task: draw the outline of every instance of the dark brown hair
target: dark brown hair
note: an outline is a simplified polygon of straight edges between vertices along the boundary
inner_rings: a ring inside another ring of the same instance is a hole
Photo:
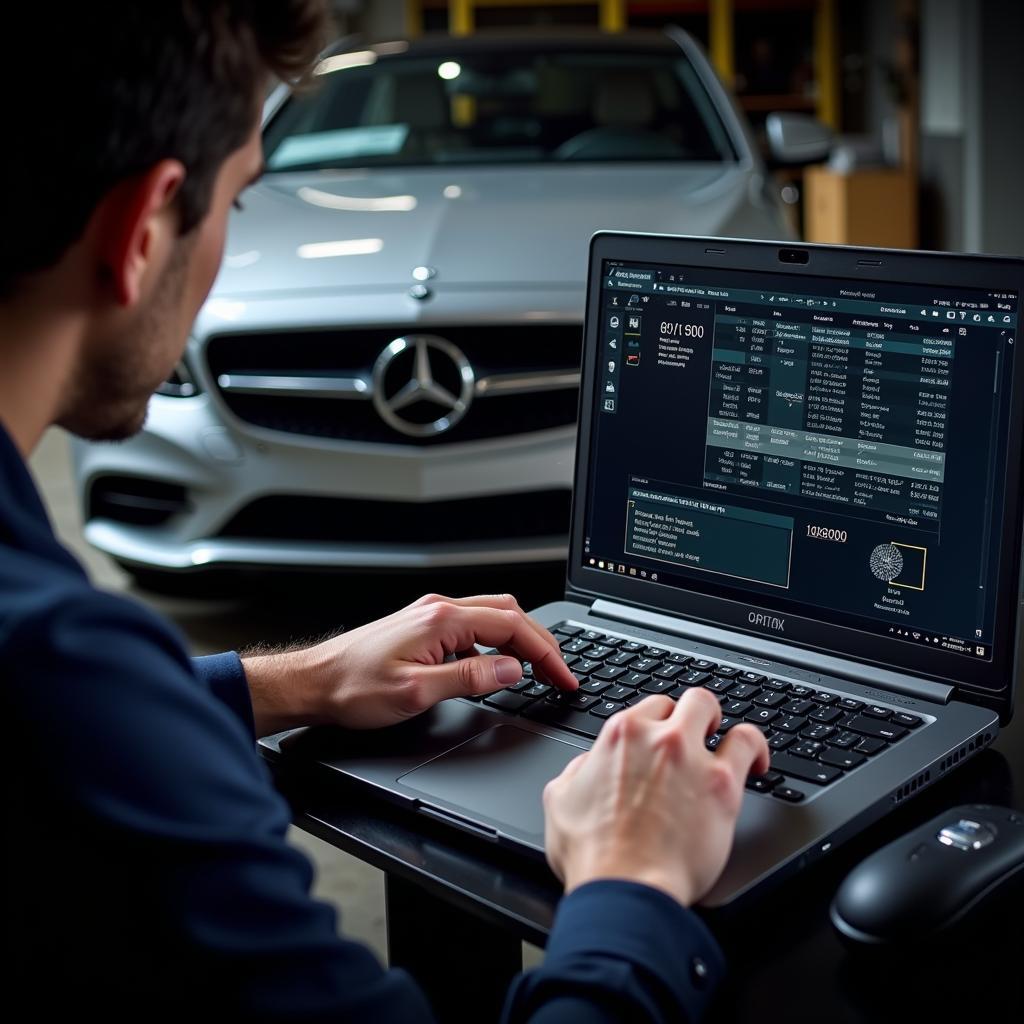
[[[249,136],[271,74],[290,81],[305,75],[327,38],[326,0],[64,0],[27,0],[5,15],[5,42],[0,74],[5,144],[0,160],[0,296],[11,291],[20,278],[52,266],[81,235],[97,204],[113,186],[167,158],[180,159],[188,172],[177,197],[182,234],[191,230],[206,216],[219,166]]]

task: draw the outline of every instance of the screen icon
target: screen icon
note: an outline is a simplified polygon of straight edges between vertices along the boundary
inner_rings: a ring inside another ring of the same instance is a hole
[[[603,407],[604,411],[612,413],[615,412],[616,405],[615,400],[610,398],[604,400]]]
[[[618,328],[620,325],[620,318],[616,315],[610,316],[609,325],[612,328]]]

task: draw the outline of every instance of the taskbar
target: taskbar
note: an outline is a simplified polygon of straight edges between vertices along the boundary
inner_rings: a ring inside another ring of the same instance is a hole
[[[971,640],[920,629],[909,628],[902,624],[889,626],[877,624],[856,627],[862,631],[916,645],[956,654],[979,660],[992,660],[991,646],[981,638]],[[619,561],[586,556],[583,561],[583,568],[633,578],[645,582],[672,586],[685,582],[681,577],[667,574],[642,566]]]

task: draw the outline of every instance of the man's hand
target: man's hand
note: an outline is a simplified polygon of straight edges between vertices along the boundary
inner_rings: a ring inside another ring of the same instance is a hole
[[[607,721],[592,749],[576,758],[544,790],[548,863],[570,891],[591,880],[614,878],[631,880],[659,887],[687,907],[706,895],[723,870],[731,847],[747,776],[768,771],[769,750],[762,733],[749,723],[731,728],[714,754],[706,749],[704,740],[716,730],[722,715],[717,699],[708,690],[694,689],[684,693],[675,705],[667,696],[654,695]]]
[[[258,736],[300,725],[337,724],[352,728],[370,728],[391,725],[421,713],[447,697],[484,694],[513,684],[522,678],[522,661],[532,663],[536,678],[564,690],[575,690],[579,683],[566,666],[554,637],[524,613],[510,595],[482,596],[454,599],[430,594],[398,612],[304,650],[243,658],[253,703]],[[475,644],[498,649],[499,655],[479,655]]]

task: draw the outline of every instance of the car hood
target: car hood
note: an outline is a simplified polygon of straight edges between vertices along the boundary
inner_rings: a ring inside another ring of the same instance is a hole
[[[413,268],[428,266],[437,272],[430,287],[519,287],[525,284],[579,283],[585,276],[588,238],[598,229],[716,235],[751,201],[751,169],[718,164],[606,166],[420,169],[407,171],[273,173],[242,196],[243,210],[232,216],[223,266],[214,291],[220,297],[327,289],[334,291],[404,290],[414,284]]]

